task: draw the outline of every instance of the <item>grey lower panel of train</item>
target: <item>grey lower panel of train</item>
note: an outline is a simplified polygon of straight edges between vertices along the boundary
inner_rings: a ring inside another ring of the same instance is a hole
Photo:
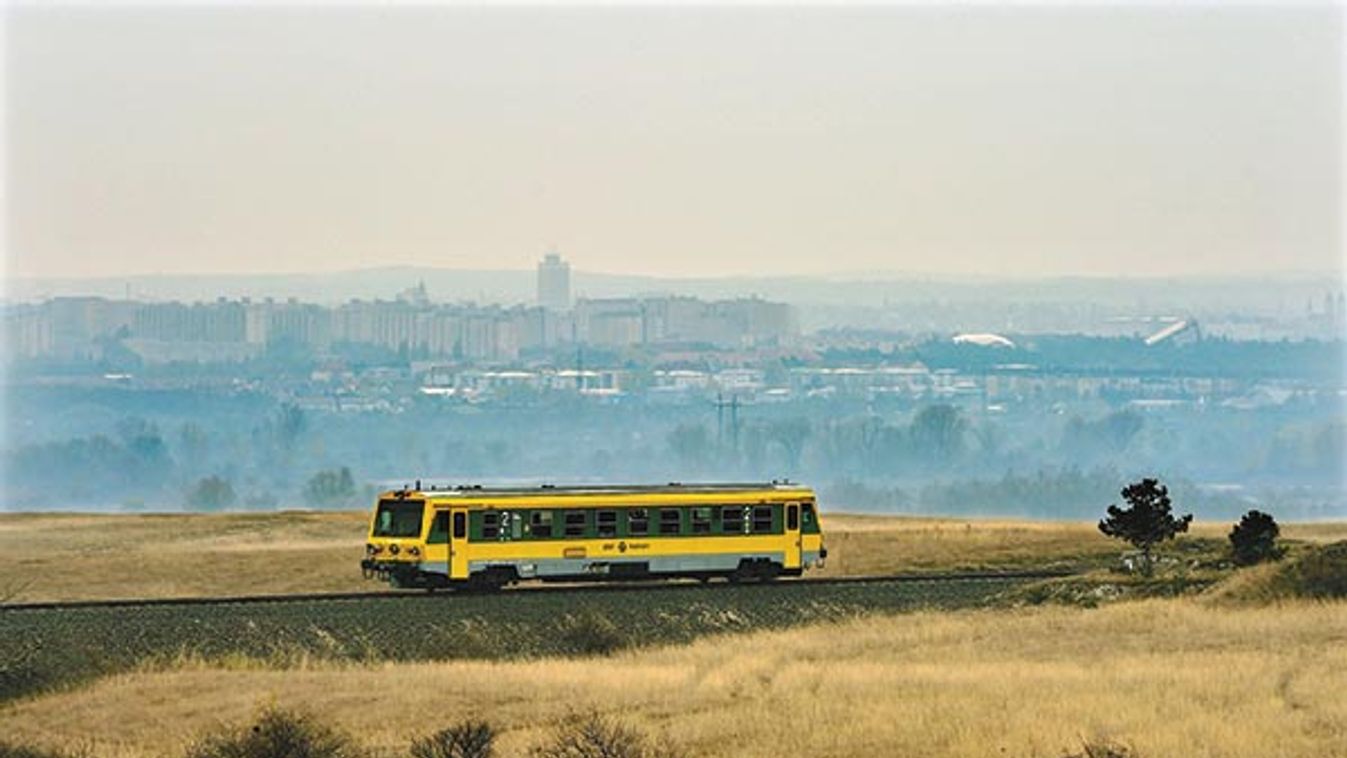
[[[668,556],[596,560],[585,558],[528,559],[510,561],[470,561],[469,574],[505,566],[513,566],[521,579],[567,576],[603,575],[641,569],[651,574],[661,574],[727,572],[736,570],[744,560],[770,561],[779,564],[783,563],[784,554],[776,553]],[[439,571],[427,564],[422,570]]]
[[[780,565],[784,565],[784,554],[779,552],[737,554],[664,556],[645,558],[620,558],[601,560],[585,558],[530,559],[483,561],[471,561],[468,568],[471,574],[494,568],[513,567],[521,579],[567,576],[586,576],[601,575],[628,570],[642,569],[651,574],[710,573],[730,572],[738,569],[743,561],[769,561]],[[421,572],[448,575],[447,562],[427,562],[420,565]],[[802,555],[802,567],[807,568],[822,563],[818,551],[805,551]]]

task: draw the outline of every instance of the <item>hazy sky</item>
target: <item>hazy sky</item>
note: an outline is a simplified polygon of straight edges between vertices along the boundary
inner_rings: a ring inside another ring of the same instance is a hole
[[[158,7],[18,7],[7,11],[7,259],[10,276],[116,275],[121,273],[303,271],[407,264],[506,269],[531,266],[552,243],[583,269],[677,275],[878,270],[1002,274],[1186,273],[1335,270],[1342,264],[1343,12],[1327,4],[1302,8],[897,6],[842,9],[787,7],[736,8]]]

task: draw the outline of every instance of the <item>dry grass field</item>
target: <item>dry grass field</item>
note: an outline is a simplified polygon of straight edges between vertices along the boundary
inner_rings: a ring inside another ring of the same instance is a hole
[[[289,512],[260,514],[187,515],[106,515],[0,514],[0,596],[22,601],[375,590],[383,587],[362,579],[358,570],[368,515],[362,512]],[[829,576],[960,569],[1007,569],[1037,567],[1091,568],[1106,564],[1118,556],[1121,545],[1100,535],[1092,523],[1046,522],[825,514],[824,525],[830,555],[826,569],[810,575]],[[1347,540],[1347,523],[1284,526],[1284,537],[1306,541]],[[1223,539],[1229,524],[1197,523],[1192,535]]]
[[[680,648],[642,649],[604,658],[543,660],[499,663],[465,662],[346,667],[318,663],[280,672],[242,661],[210,665],[188,661],[166,670],[141,671],[109,678],[82,689],[36,697],[0,709],[0,734],[42,745],[86,748],[95,758],[173,755],[202,730],[248,719],[267,703],[309,710],[388,754],[404,751],[409,740],[468,716],[488,718],[503,730],[503,755],[520,755],[568,712],[593,710],[614,715],[697,756],[1059,756],[1080,751],[1083,740],[1114,740],[1146,758],[1210,756],[1347,756],[1347,603],[1221,608],[1185,599],[1124,603],[1094,610],[1058,607],[872,617],[786,631],[710,638]]]
[[[362,580],[359,567],[368,514],[347,512],[321,513],[288,512],[260,514],[188,515],[89,515],[33,514],[0,515],[0,592],[8,585],[20,601],[344,591],[379,588]]]

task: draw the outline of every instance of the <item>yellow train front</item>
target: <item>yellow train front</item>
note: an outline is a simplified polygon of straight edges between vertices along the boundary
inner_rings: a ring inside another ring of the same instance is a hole
[[[380,495],[373,514],[362,567],[367,577],[380,577],[399,587],[465,587],[496,588],[523,580],[562,581],[724,577],[734,581],[800,575],[806,568],[822,566],[826,555],[815,495],[811,489],[791,483],[507,488],[458,487],[397,490]]]

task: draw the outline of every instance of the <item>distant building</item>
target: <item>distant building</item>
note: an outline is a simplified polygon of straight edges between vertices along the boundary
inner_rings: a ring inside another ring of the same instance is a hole
[[[752,297],[718,301],[704,301],[693,297],[664,296],[658,297],[584,299],[577,301],[574,312],[577,342],[616,347],[639,345],[697,344],[726,348],[758,348],[788,344],[799,334],[793,307]]]
[[[985,347],[1014,348],[1014,342],[1003,336],[989,333],[966,333],[957,335],[951,340],[956,344],[968,344]]]
[[[401,292],[396,300],[353,300],[334,306],[268,298],[189,303],[113,301],[97,298],[59,298],[40,303],[0,307],[3,317],[4,357],[88,361],[101,359],[108,347],[119,343],[149,362],[242,362],[276,349],[306,348],[319,354],[353,345],[373,346],[414,359],[450,358],[461,361],[504,362],[573,342],[618,349],[655,345],[683,345],[693,349],[774,349],[794,342],[799,333],[791,306],[749,297],[715,302],[685,297],[582,299],[572,308],[453,305],[430,302],[423,286]],[[553,304],[566,302],[565,262],[553,261],[563,273],[562,293]]]
[[[570,282],[570,265],[554,252],[547,254],[537,267],[537,300],[539,305],[546,309],[561,311],[568,309],[571,303]]]
[[[1175,322],[1147,337],[1144,341],[1147,346],[1151,346],[1163,343],[1182,345],[1200,341],[1201,337],[1201,330],[1196,320],[1184,319]]]

